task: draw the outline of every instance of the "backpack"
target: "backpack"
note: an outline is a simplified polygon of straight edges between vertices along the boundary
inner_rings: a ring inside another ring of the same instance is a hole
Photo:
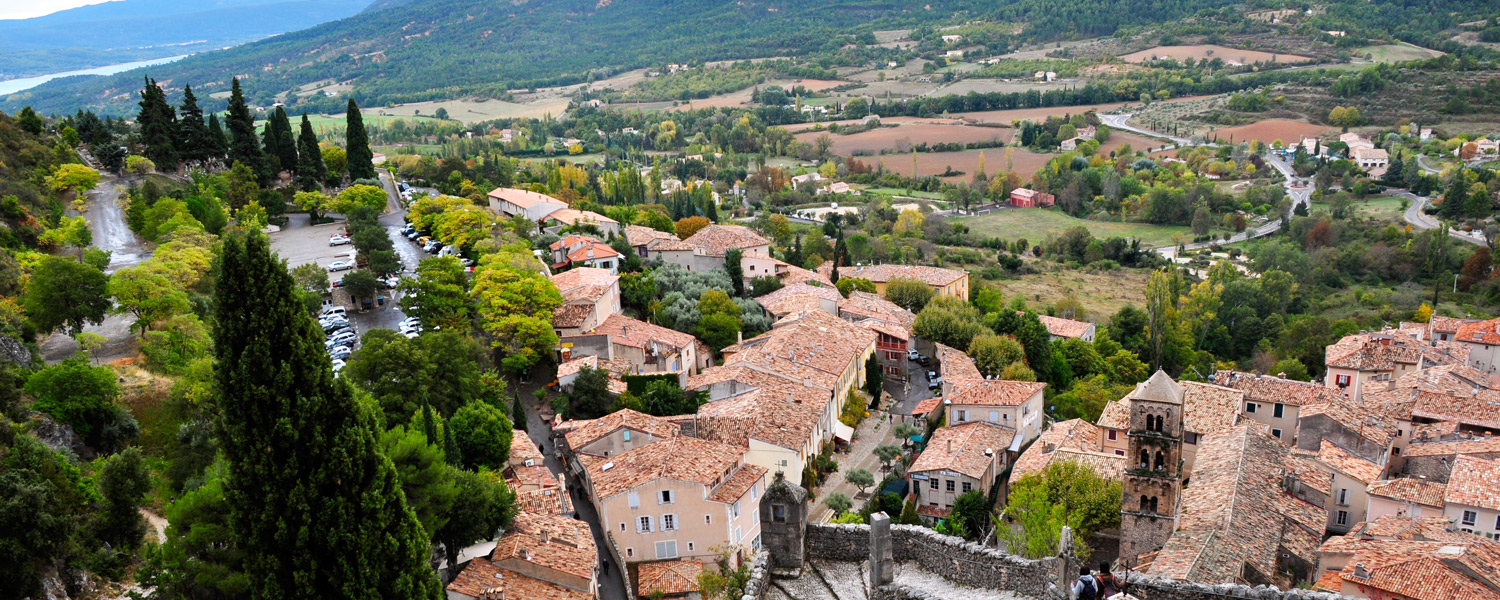
[[[1115,580],[1112,575],[1106,580],[1104,574],[1100,574],[1097,578],[1096,586],[1098,590],[1098,598],[1102,600],[1111,597],[1120,593]]]
[[[1076,600],[1097,600],[1098,596],[1098,589],[1094,577],[1090,575],[1084,575],[1079,577],[1078,582],[1082,584],[1082,587],[1079,591]]]

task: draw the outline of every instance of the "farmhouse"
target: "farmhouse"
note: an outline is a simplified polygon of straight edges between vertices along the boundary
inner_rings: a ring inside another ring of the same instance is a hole
[[[1037,191],[1026,188],[1017,188],[1010,193],[1010,202],[1013,206],[1020,207],[1043,207],[1052,206],[1055,201],[1055,197],[1051,194]]]

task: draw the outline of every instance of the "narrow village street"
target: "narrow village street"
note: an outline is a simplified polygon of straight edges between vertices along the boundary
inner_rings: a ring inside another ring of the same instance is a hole
[[[827,506],[826,500],[832,493],[842,492],[854,501],[854,510],[858,510],[868,498],[879,490],[873,488],[866,490],[866,495],[860,495],[858,488],[846,480],[847,472],[856,469],[864,469],[875,475],[877,486],[887,473],[881,469],[880,461],[874,451],[878,445],[899,444],[892,434],[893,422],[889,419],[890,413],[883,411],[872,411],[870,416],[858,426],[849,452],[835,455],[835,460],[839,465],[838,473],[830,474],[824,485],[816,490],[816,503],[811,512],[813,522],[827,522],[834,517],[833,510]],[[900,422],[901,418],[898,414],[894,422]]]

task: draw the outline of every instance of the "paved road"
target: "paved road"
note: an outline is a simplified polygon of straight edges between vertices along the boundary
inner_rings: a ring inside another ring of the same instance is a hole
[[[1439,220],[1427,214],[1423,210],[1428,199],[1411,193],[1405,190],[1390,189],[1386,194],[1405,198],[1411,202],[1403,214],[1403,218],[1416,230],[1429,230],[1435,228],[1441,224]],[[1449,229],[1450,237],[1472,244],[1488,247],[1488,243],[1481,232],[1471,232]]]
[[[1283,183],[1289,198],[1293,201],[1293,210],[1300,205],[1305,205],[1310,209],[1310,199],[1313,188],[1305,181],[1298,178],[1288,163],[1270,154],[1264,156],[1267,163],[1273,166],[1285,179]],[[1227,240],[1217,240],[1209,242],[1199,242],[1184,245],[1185,250],[1193,250],[1267,236],[1279,230],[1282,225],[1282,219],[1278,218],[1234,235]],[[1177,249],[1174,245],[1156,249],[1166,258],[1179,262],[1185,262],[1177,257]]]
[[[1428,166],[1425,162],[1425,156],[1419,154],[1417,157],[1417,161],[1421,169],[1428,174],[1440,174],[1440,170]]]
[[[148,258],[150,254],[144,250],[142,242],[129,228],[124,211],[120,204],[122,197],[119,187],[128,186],[131,182],[102,171],[98,185],[87,193],[89,200],[89,210],[87,214],[95,247],[111,252],[111,260],[107,272],[112,272],[120,268],[136,265]]]
[[[811,521],[816,522],[826,522],[833,518],[833,512],[826,504],[826,500],[833,492],[841,492],[854,500],[853,511],[862,507],[868,496],[859,496],[859,489],[845,479],[849,471],[862,468],[873,474],[878,484],[887,474],[881,470],[880,461],[874,453],[875,446],[897,443],[891,434],[893,423],[887,420],[887,412],[873,412],[856,430],[856,437],[849,452],[835,455],[835,460],[839,465],[839,472],[829,475],[825,483],[817,491],[816,503],[811,512]],[[866,489],[867,495],[875,491]]]
[[[1100,120],[1113,129],[1117,129],[1148,136],[1166,139],[1179,146],[1193,145],[1190,139],[1177,137],[1128,125],[1127,121],[1133,116],[1130,112],[1122,114],[1109,114],[1099,115]]]

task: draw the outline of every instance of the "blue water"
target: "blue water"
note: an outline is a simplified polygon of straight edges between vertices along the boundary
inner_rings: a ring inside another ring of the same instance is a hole
[[[69,71],[46,75],[5,81],[0,81],[0,96],[7,95],[26,90],[57,78],[79,75],[110,75],[141,67],[169,63],[183,58],[189,55],[181,55],[170,57],[141,61],[130,62],[82,70]]]

